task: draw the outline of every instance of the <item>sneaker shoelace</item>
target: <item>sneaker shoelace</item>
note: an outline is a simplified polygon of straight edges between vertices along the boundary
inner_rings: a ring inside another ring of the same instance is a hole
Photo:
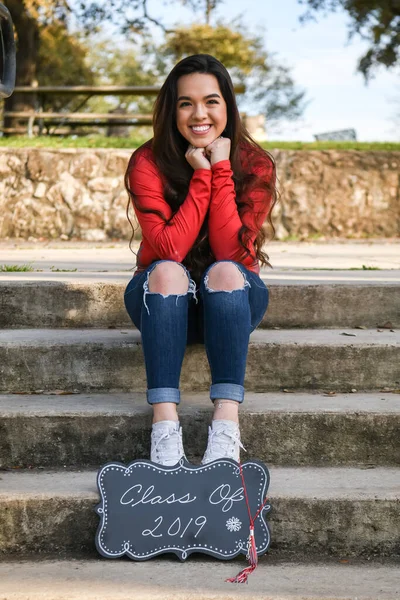
[[[163,462],[167,461],[170,462],[176,460],[173,464],[176,464],[184,455],[181,437],[181,430],[173,430],[171,431],[166,431],[160,435],[160,437],[156,440],[152,450],[159,461],[160,458]]]
[[[226,429],[220,429],[214,430],[209,427],[209,437],[204,462],[210,461],[210,456],[212,461],[220,458],[229,457],[229,454],[233,456],[237,453],[237,444],[242,450],[246,451],[240,439],[240,435],[237,431],[233,432]]]

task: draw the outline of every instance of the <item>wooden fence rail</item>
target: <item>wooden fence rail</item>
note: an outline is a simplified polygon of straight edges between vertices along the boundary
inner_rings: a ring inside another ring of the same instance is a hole
[[[67,112],[59,113],[42,111],[43,97],[47,95],[86,95],[87,97],[84,103],[92,97],[97,95],[108,96],[146,96],[157,95],[160,90],[160,86],[122,86],[110,85],[103,86],[16,86],[13,93],[35,95],[37,110],[31,111],[3,111],[3,119],[20,119],[27,121],[26,132],[29,137],[33,137],[33,129],[35,122],[39,123],[39,132],[41,133],[44,125],[51,124],[67,126],[72,125],[98,126],[115,125],[133,126],[150,125],[153,117],[149,114],[89,113]],[[5,133],[21,133],[21,127],[5,127],[3,122],[1,130]],[[238,85],[234,87],[237,94],[245,93],[245,85]]]
[[[21,86],[15,86],[15,93],[36,94],[76,94],[107,95],[139,95],[143,96],[156,95],[161,90],[160,86],[123,86],[110,85],[106,86]],[[234,86],[235,92],[239,94],[245,92],[245,85],[239,84]]]

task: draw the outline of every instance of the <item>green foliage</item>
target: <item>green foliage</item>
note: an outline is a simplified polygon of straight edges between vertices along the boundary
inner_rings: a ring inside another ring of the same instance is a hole
[[[291,142],[279,141],[278,142],[270,141],[259,144],[265,149],[270,150],[276,148],[284,150],[333,150],[364,151],[400,151],[400,143],[390,142],[362,142],[350,141],[346,142],[334,141],[306,142],[295,141]]]
[[[167,34],[165,44],[159,49],[176,62],[189,55],[204,53],[213,55],[224,64],[227,69],[237,69],[242,77],[251,73],[256,66],[266,68],[267,56],[262,47],[262,40],[258,37],[247,37],[232,24],[230,26],[219,23],[215,26],[204,24],[195,24],[183,27],[179,27],[173,32]]]
[[[68,86],[77,85],[91,85],[95,83],[95,77],[93,71],[86,63],[89,50],[81,36],[69,34],[64,23],[58,21],[40,28],[40,42],[37,69],[37,79],[40,86],[62,85]],[[63,96],[48,95],[42,97],[42,107],[45,111],[50,110],[58,112],[64,110],[72,110],[84,101],[84,97],[67,95]]]
[[[140,49],[136,50],[131,45],[127,45],[123,48],[115,48],[111,39],[104,39],[97,42],[91,39],[91,50],[87,57],[87,64],[97,85],[146,86],[161,83],[153,69],[146,68],[146,62]],[[125,108],[128,112],[134,112],[145,114],[151,114],[155,97],[131,96],[109,97],[92,97],[88,105],[93,112],[106,112],[117,107]]]
[[[189,55],[201,53],[211,54],[217,58],[226,66],[235,82],[244,83],[246,87],[246,93],[238,98],[239,107],[250,106],[252,112],[266,114],[269,126],[280,119],[292,120],[297,119],[303,112],[306,105],[304,91],[297,89],[288,69],[280,64],[264,49],[262,37],[250,34],[245,25],[237,19],[228,24],[218,23],[214,26],[207,24],[195,24],[179,27],[166,35],[166,40],[159,50],[161,55],[171,59],[172,64]]]
[[[370,266],[362,265],[361,271],[362,270],[380,270],[380,268],[375,266]],[[356,270],[353,268],[351,269],[349,270]]]
[[[37,65],[37,75],[39,84],[44,86],[51,85],[90,85],[94,83],[95,79],[92,69],[87,66],[86,61],[88,55],[89,49],[82,39],[76,34],[72,35],[68,33],[64,23],[60,22],[55,22],[40,29],[40,36],[39,59]]]
[[[4,265],[0,265],[0,272],[29,272],[34,270],[34,269],[31,264],[19,265],[15,264],[15,265],[2,264]]]
[[[8,138],[0,138],[0,147],[13,148],[87,148],[124,148],[133,150],[143,144],[150,136],[142,137],[137,135],[136,129],[131,138],[117,138],[94,135],[78,138],[73,136],[67,137],[50,137],[46,136],[33,138],[24,137]],[[261,143],[262,147],[270,151],[277,150],[314,150],[325,151],[329,150],[370,151],[400,152],[400,143],[382,142],[367,143],[359,142],[314,142],[310,143],[302,142],[292,142],[270,141]]]
[[[369,47],[365,54],[359,58],[358,68],[367,80],[380,65],[392,69],[400,64],[400,0],[299,0],[300,4],[306,4],[309,10],[300,18],[304,22],[312,18],[314,13],[322,11],[326,13],[340,8],[347,12],[350,18],[350,27],[349,34],[350,38],[356,33],[369,42]]]
[[[70,136],[66,137],[44,136],[40,136],[33,138],[29,138],[24,136],[14,137],[0,138],[0,147],[13,148],[51,148],[55,149],[60,148],[120,148],[135,149],[144,143],[151,136],[143,137],[133,133],[132,137],[126,138],[108,137],[100,135],[90,135],[82,137]]]
[[[173,30],[167,30],[162,23],[149,14],[146,0],[113,0],[109,3],[98,0],[75,2],[71,0],[25,0],[25,11],[39,24],[41,45],[36,77],[42,86],[47,83],[69,85],[84,83],[88,84],[154,85],[161,84],[174,63],[184,56],[204,52],[217,56],[230,71],[235,82],[246,84],[246,95],[238,97],[240,107],[246,105],[251,113],[263,113],[267,115],[268,125],[280,119],[293,120],[301,115],[306,105],[304,100],[305,92],[297,89],[288,69],[280,64],[264,50],[262,37],[250,34],[244,25],[237,19],[229,23],[210,24],[211,15],[222,0],[181,0],[182,4],[203,15],[205,23],[201,24],[195,23],[187,27],[177,27]],[[61,97],[49,96],[42,107],[46,110],[107,112],[116,108],[132,112],[151,113],[154,97],[118,98],[93,97],[87,103],[84,97]],[[121,50],[112,45],[111,40],[98,42],[91,33],[106,22],[117,25],[122,33],[126,34],[127,44]],[[149,33],[149,23],[159,25],[165,35],[165,42],[157,47]],[[69,35],[68,26],[72,14],[81,27],[81,36]],[[134,52],[127,43],[133,40],[137,43]],[[31,72],[35,72],[35,65],[30,64]],[[176,0],[169,0],[168,4],[176,4]],[[83,34],[90,36],[85,41]],[[20,0],[6,0],[10,3]]]

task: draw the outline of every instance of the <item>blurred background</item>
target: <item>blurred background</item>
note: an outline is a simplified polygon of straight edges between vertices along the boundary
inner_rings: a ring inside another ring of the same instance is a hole
[[[399,74],[400,2],[395,0],[284,0],[280,2],[249,0],[245,3],[237,0],[23,0],[2,0],[13,18],[17,47],[16,92],[2,103],[2,135],[98,135],[145,139],[151,135],[151,127],[139,124],[148,122],[155,93],[129,95],[126,89],[120,94],[107,95],[104,86],[160,86],[169,70],[182,56],[203,52],[213,54],[227,66],[235,83],[244,85],[246,92],[238,95],[240,109],[252,134],[261,142],[271,140],[311,142],[317,140],[400,142],[400,95]],[[51,86],[91,86],[84,92],[42,90]],[[90,120],[85,114],[115,116],[107,119]],[[31,112],[53,115],[28,121]],[[18,91],[22,86],[38,88],[38,92]],[[133,128],[130,115],[140,115]],[[70,115],[75,113],[77,122]]]
[[[400,238],[400,87],[399,82],[400,0],[246,0],[74,0],[2,0],[11,14],[15,31],[17,63],[15,92],[0,102],[0,239],[47,240],[102,242],[129,239],[132,232],[126,217],[127,197],[123,178],[131,151],[152,136],[152,109],[156,94],[171,68],[184,56],[209,52],[222,61],[232,75],[242,118],[250,133],[276,160],[280,198],[273,211],[274,229],[267,223],[268,239],[287,241],[390,238]],[[8,52],[3,33],[0,48],[4,54]],[[139,240],[142,233],[137,225],[134,239]],[[4,21],[0,15],[1,32],[5,32]]]

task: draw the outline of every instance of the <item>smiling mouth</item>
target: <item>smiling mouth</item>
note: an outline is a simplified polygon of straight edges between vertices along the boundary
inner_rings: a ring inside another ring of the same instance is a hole
[[[208,132],[211,128],[211,125],[203,125],[201,126],[190,126],[190,129],[194,132],[192,133],[200,134]]]

